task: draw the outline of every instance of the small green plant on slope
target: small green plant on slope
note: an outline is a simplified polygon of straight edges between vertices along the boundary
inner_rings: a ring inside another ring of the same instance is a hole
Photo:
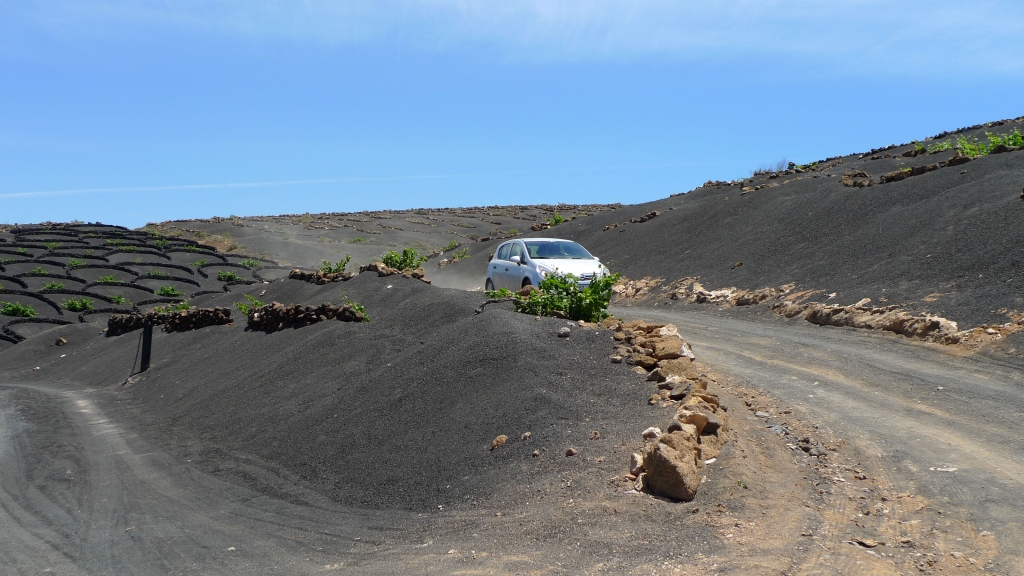
[[[161,286],[156,292],[157,296],[168,297],[175,297],[184,295],[184,293],[176,289],[176,287],[172,285],[173,286]]]
[[[456,252],[452,256],[452,260],[453,262],[469,258],[470,256],[467,248],[461,250]]]
[[[365,242],[367,239],[363,237],[355,237],[348,242],[351,243],[355,244]]]
[[[137,252],[139,248],[138,246],[134,245],[122,245],[120,248],[121,251],[128,252]]]
[[[31,318],[35,316],[37,313],[30,305],[22,304],[15,302],[2,302],[0,305],[0,315]]]
[[[928,154],[935,153],[953,149],[953,144],[948,140],[946,140],[932,145],[927,148]]]
[[[572,320],[583,320],[589,322],[598,322],[608,317],[607,309],[612,296],[612,288],[619,278],[620,274],[613,274],[596,278],[584,288],[580,288],[576,277],[572,275],[559,275],[555,274],[543,280],[536,291],[531,292],[526,298],[515,302],[516,310],[527,314],[551,316],[555,311],[560,312]]]
[[[81,312],[93,309],[93,305],[92,300],[82,297],[78,298],[72,298],[65,300],[63,304],[64,308],[72,312]]]
[[[152,270],[147,272],[147,277],[158,278],[169,278],[171,274],[161,271],[156,270]]]
[[[236,302],[235,305],[242,314],[248,316],[250,310],[254,308],[259,308],[265,305],[265,304],[249,294],[243,294],[248,301],[249,302]]]
[[[510,228],[507,233],[508,233],[509,236],[514,236],[519,234],[519,233],[518,229],[514,228]]]
[[[365,307],[357,302],[349,298],[345,291],[341,290],[340,293],[341,298],[344,302],[343,301],[344,305],[350,306],[353,310],[362,314],[363,318],[363,322],[370,322],[370,318],[366,313]]]
[[[107,276],[102,276],[97,279],[97,282],[106,283],[123,283],[116,279],[114,275],[105,275]]]
[[[217,275],[218,281],[227,282],[243,280],[244,279],[234,272],[235,271],[220,270]]]
[[[441,250],[445,252],[453,250],[457,248],[459,244],[455,240],[451,240],[450,243],[443,248]]]
[[[32,274],[50,275],[48,271],[38,266],[29,271]]]
[[[94,254],[94,250],[93,250],[89,249],[91,250],[86,250],[84,254],[86,256],[93,256]]]
[[[240,261],[240,264],[248,268],[253,269],[259,268],[263,265],[261,261],[255,258],[247,258]]]
[[[567,221],[568,220],[556,212],[550,217],[546,219],[547,224],[551,226],[556,226]]]
[[[107,244],[114,245],[121,245],[123,242],[123,240],[115,238],[116,239],[108,239],[104,242]]]
[[[169,241],[165,238],[159,238],[155,240],[154,239],[153,244],[162,249],[166,247],[168,245]]]
[[[340,260],[336,265],[332,265],[328,260],[323,260],[323,261],[319,268],[324,274],[337,274],[345,272],[346,267],[352,258],[349,254],[344,259]]]
[[[422,263],[427,261],[427,257],[421,256],[414,248],[405,248],[401,254],[394,251],[390,251],[381,256],[382,262],[387,266],[399,270],[413,269],[417,267]]]
[[[186,250],[189,252],[194,252],[198,251],[198,248],[194,245],[189,244],[189,245],[186,246]]]
[[[157,313],[167,313],[177,311],[187,311],[191,305],[186,301],[183,301],[171,304],[164,307],[157,306],[152,310]]]
[[[125,298],[123,294],[119,294],[117,295],[109,296],[110,301],[114,304],[123,305],[130,305],[131,303]]]
[[[43,245],[48,251],[52,251],[58,249],[64,245],[60,242],[44,242]]]
[[[23,247],[18,247],[16,251],[20,254],[24,254],[22,255],[28,254],[27,250]]]
[[[86,262],[76,259],[70,259],[67,265],[67,269],[71,269],[87,265]]]
[[[47,282],[39,291],[54,290],[64,290],[64,284],[56,282]]]
[[[191,266],[198,267],[205,265],[208,261],[205,259],[201,259],[197,261],[190,263]]]

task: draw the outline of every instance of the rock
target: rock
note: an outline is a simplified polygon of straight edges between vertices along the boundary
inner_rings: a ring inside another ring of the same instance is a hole
[[[492,451],[503,446],[507,442],[508,438],[506,435],[499,435],[492,440],[491,447]]]
[[[953,167],[961,165],[968,163],[974,159],[970,157],[962,155],[959,151],[954,156],[947,160],[946,165],[948,167]]]
[[[597,440],[601,438],[601,435],[599,431],[595,430],[591,432],[590,439],[593,440]]]
[[[571,334],[571,330],[567,327],[564,327],[560,328],[557,334],[559,338],[568,338]]]
[[[629,471],[631,475],[635,476],[639,476],[640,473],[643,472],[643,459],[641,455],[637,453],[632,453],[630,460],[630,466]]]
[[[985,328],[984,332],[989,335],[993,335],[998,334],[998,331],[990,327],[989,328]]]
[[[684,379],[696,380],[699,376],[700,372],[691,359],[684,357],[675,359],[658,361],[657,366],[666,377],[674,375]]]
[[[642,438],[650,440],[659,438],[662,434],[661,428],[655,427],[649,427],[642,432]]]
[[[565,455],[566,457],[570,457],[574,456],[579,452],[574,448],[570,448],[566,450]]]
[[[667,377],[663,373],[660,368],[654,368],[648,375],[647,380],[654,382],[663,382],[667,380]]]
[[[655,331],[655,335],[662,338],[679,337],[678,330],[676,326],[671,324],[668,324],[659,328]]]
[[[761,411],[756,411],[754,415],[757,417],[766,418],[770,418],[771,414]]]
[[[620,355],[613,355],[611,356],[610,357],[610,361],[613,363],[622,363],[624,358]]]
[[[60,346],[64,346],[67,342],[66,338],[61,337],[57,337],[55,343],[55,345]]]
[[[518,294],[522,298],[528,298],[531,293],[539,291],[537,287],[531,284],[528,284],[521,289]]]
[[[534,450],[531,455],[533,457],[539,457],[540,455],[540,451],[538,450]]]
[[[644,355],[636,356],[632,359],[636,367],[642,368],[645,372],[652,370],[658,366],[658,361],[654,358],[650,356]]]
[[[692,392],[693,388],[689,382],[684,382],[676,385],[672,388],[669,394],[669,399],[675,401],[683,400],[686,396]]]
[[[685,355],[683,351],[684,342],[677,338],[660,338],[648,341],[652,348],[653,352],[651,355],[658,360],[669,360],[683,357]]]
[[[693,412],[684,409],[677,412],[675,419],[678,424],[690,424],[696,428],[696,436],[702,434],[709,420],[705,414],[697,412]]]
[[[695,495],[700,483],[696,468],[695,457],[698,449],[694,438],[686,438],[685,432],[680,431],[667,434],[648,447],[643,456],[645,480],[645,488],[655,494],[682,501],[691,501]]]
[[[523,441],[527,440],[531,438],[532,434],[530,431],[529,431],[522,433],[520,440]]]

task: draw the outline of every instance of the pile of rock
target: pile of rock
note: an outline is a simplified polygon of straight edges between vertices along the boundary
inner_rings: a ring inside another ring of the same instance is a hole
[[[651,397],[651,404],[677,407],[673,419],[664,432],[659,428],[648,428],[642,435],[645,441],[644,449],[631,457],[630,476],[635,479],[637,490],[685,501],[692,500],[700,484],[699,470],[705,466],[705,462],[717,457],[725,440],[725,411],[716,395],[707,390],[710,378],[693,363],[694,355],[688,344],[681,339],[675,326],[632,321],[614,326],[615,351],[610,359],[614,362],[624,362],[634,365],[636,370],[647,375],[647,380],[657,385],[657,391]]]
[[[429,284],[432,282],[425,277],[425,272],[423,268],[399,270],[388,266],[382,262],[375,262],[359,267],[359,273],[370,272],[376,272],[381,277],[395,275],[400,275],[405,278],[412,278],[417,279]]]
[[[840,184],[847,187],[855,187],[860,188],[874,186],[874,181],[869,173],[862,171],[847,171],[840,180]]]
[[[145,313],[117,314],[111,315],[108,320],[107,335],[114,336],[140,329],[147,323],[154,325],[162,325],[165,332],[177,332],[193,330],[215,325],[232,325],[231,309],[222,307],[210,308],[200,308],[192,307],[187,310],[173,311],[152,311]]]
[[[656,211],[651,211],[639,217],[630,218],[629,223],[643,223],[648,221],[660,215],[660,212]]]
[[[355,273],[349,272],[327,273],[321,270],[312,271],[312,272],[299,269],[293,269],[289,274],[289,279],[304,281],[320,285],[322,285],[333,282],[341,282],[346,281],[354,277]]]
[[[286,306],[278,302],[273,302],[264,306],[250,308],[248,315],[248,329],[270,333],[288,328],[299,328],[311,325],[322,321],[333,320],[352,322],[362,322],[366,320],[365,314],[350,304],[337,306],[329,304],[323,304],[319,306],[307,306],[295,304]]]
[[[940,317],[928,315],[922,316],[914,316],[893,306],[877,307],[856,304],[849,306],[831,305],[815,302],[800,304],[792,302],[780,302],[772,306],[773,311],[787,318],[801,316],[809,322],[820,325],[842,326],[866,329],[885,330],[906,336],[943,344],[955,344],[960,342],[964,336],[959,332],[956,322]]]

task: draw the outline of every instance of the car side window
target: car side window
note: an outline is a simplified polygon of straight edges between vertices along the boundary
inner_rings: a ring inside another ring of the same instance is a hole
[[[509,252],[512,244],[505,244],[500,247],[496,255],[496,259],[501,260],[509,260]]]
[[[512,244],[511,252],[509,256],[511,257],[515,256],[519,256],[522,261],[523,257],[523,248],[521,244],[517,242]]]

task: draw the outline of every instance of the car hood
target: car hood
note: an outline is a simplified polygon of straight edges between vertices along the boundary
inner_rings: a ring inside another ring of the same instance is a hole
[[[578,277],[584,274],[589,274],[601,272],[602,268],[600,261],[591,259],[584,260],[580,259],[575,260],[571,259],[535,259],[534,261],[537,265],[555,269],[556,272],[563,274],[572,274]]]

